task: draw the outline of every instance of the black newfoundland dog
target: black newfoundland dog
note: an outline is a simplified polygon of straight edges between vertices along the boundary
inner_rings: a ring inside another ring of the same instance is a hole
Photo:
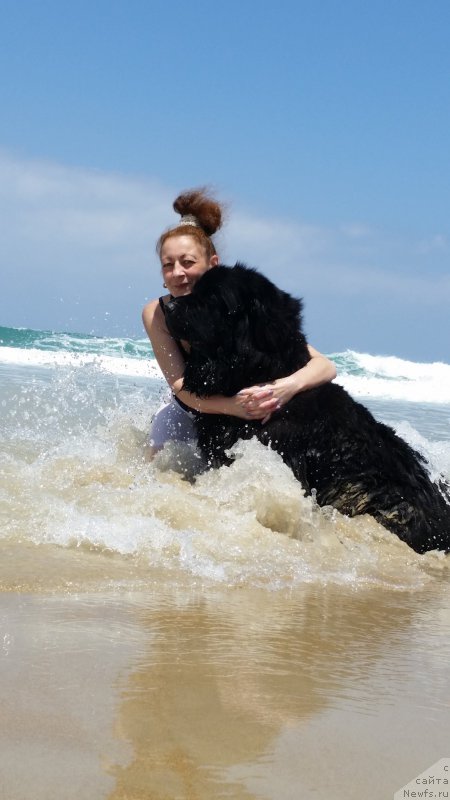
[[[430,480],[423,457],[397,436],[391,428],[375,420],[369,411],[338,385],[330,383],[298,394],[265,424],[222,415],[198,414],[197,425],[199,445],[211,467],[231,463],[226,451],[239,440],[254,437],[280,454],[308,494],[315,488],[319,505],[331,505],[344,514],[351,516],[368,513],[419,553],[434,549],[450,550],[450,508],[437,485]],[[166,307],[167,326],[175,339],[189,341],[191,348],[184,375],[184,389],[203,397],[219,394],[232,396],[242,388],[289,375],[307,363],[310,358],[301,328],[301,301],[282,291],[257,271],[238,264],[234,267],[218,266],[203,274],[190,295],[171,300]]]

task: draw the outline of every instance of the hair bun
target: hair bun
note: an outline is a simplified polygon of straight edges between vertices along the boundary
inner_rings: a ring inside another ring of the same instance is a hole
[[[212,236],[221,227],[223,219],[223,210],[221,205],[215,200],[211,196],[205,187],[182,192],[176,199],[173,204],[174,210],[183,217],[189,215],[195,217],[201,227],[208,237]]]

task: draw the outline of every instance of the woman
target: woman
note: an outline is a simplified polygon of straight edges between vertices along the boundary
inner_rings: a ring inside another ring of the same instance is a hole
[[[225,414],[247,419],[261,419],[263,424],[272,413],[286,403],[297,393],[330,381],[336,376],[335,366],[328,359],[309,345],[311,361],[292,375],[281,378],[267,386],[254,386],[243,390],[233,397],[215,396],[207,398],[200,398],[183,390],[183,377],[186,356],[189,351],[189,343],[175,341],[169,333],[165,319],[165,305],[170,298],[189,294],[194,284],[205,272],[219,264],[219,259],[211,237],[221,227],[223,216],[222,207],[202,189],[181,194],[173,204],[174,210],[181,215],[180,223],[162,234],[156,247],[161,261],[164,286],[170,293],[148,303],[143,310],[143,323],[151,342],[155,357],[172,392],[172,400],[160,409],[154,417],[146,453],[150,458],[170,440],[185,441],[195,439],[194,411],[216,414]]]

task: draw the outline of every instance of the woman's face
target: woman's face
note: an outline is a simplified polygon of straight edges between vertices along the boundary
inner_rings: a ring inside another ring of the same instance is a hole
[[[218,264],[217,254],[208,259],[205,249],[195,238],[188,235],[170,236],[162,246],[160,254],[164,282],[171,294],[175,297],[186,295],[190,293],[195,282],[207,271]]]

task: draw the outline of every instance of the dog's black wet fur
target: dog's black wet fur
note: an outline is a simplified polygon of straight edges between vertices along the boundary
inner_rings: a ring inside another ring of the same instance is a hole
[[[433,549],[450,550],[450,507],[438,486],[430,480],[423,457],[385,425],[377,421],[363,405],[353,400],[341,386],[331,383],[299,393],[263,426],[260,421],[250,422],[232,416],[198,414],[197,425],[199,445],[211,467],[231,463],[226,451],[238,440],[254,437],[278,451],[308,494],[315,488],[318,504],[333,506],[348,516],[368,513],[419,553]],[[168,302],[166,318],[168,327],[175,339],[188,341],[191,347],[184,376],[184,389],[203,397],[219,394],[231,396],[244,387],[267,382],[290,374],[306,364],[310,358],[301,324],[301,301],[282,291],[256,270],[238,264],[234,267],[218,266],[205,273],[195,285],[191,294]]]

